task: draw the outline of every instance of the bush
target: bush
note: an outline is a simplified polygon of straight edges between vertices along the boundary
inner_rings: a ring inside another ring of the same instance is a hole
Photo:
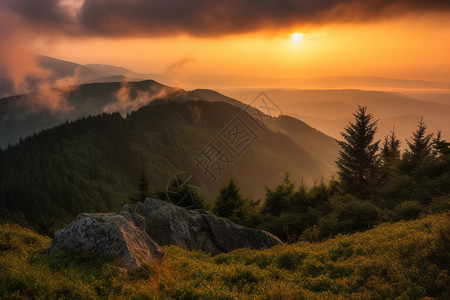
[[[321,233],[320,236],[323,238],[334,235],[338,233],[354,233],[352,232],[367,230],[377,223],[379,219],[379,210],[375,205],[367,201],[351,201],[351,202],[339,205],[333,212],[323,217],[319,221],[319,225]]]
[[[263,224],[261,227],[261,229],[265,230],[275,235],[281,239],[288,242],[296,242],[300,236],[303,230],[306,229],[305,218],[304,214],[292,213],[286,212],[277,217],[275,216],[263,216]]]
[[[438,197],[434,198],[430,204],[429,208],[432,213],[443,213],[450,210],[450,195],[445,195],[447,196]]]
[[[418,218],[421,213],[423,210],[423,206],[417,201],[404,201],[396,206],[393,210],[393,219],[396,220],[410,220]]]
[[[298,266],[302,263],[304,259],[307,255],[306,253],[301,253],[297,251],[289,251],[281,254],[276,258],[276,262],[278,267],[282,269],[290,270],[291,271],[297,269]]]

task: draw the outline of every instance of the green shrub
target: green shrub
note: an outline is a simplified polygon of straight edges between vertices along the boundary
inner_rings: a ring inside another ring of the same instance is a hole
[[[445,212],[450,210],[450,195],[445,195],[447,196],[435,197],[430,204],[429,208],[432,213],[445,213]]]
[[[325,216],[319,220],[319,224],[321,232],[321,237],[323,238],[340,233],[352,233],[358,231],[366,230],[374,226],[379,221],[379,210],[375,205],[367,201],[352,201],[348,203],[341,204],[330,214]]]
[[[300,253],[296,251],[288,251],[279,255],[276,259],[277,266],[282,269],[290,270],[291,271],[297,269],[297,268],[302,262],[307,255],[306,253]]]
[[[395,206],[393,210],[394,216],[393,216],[395,220],[410,220],[418,218],[421,213],[423,210],[423,206],[417,201],[405,201]]]

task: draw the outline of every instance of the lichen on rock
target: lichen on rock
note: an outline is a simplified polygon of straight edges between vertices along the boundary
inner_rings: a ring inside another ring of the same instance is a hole
[[[111,254],[116,255],[123,260],[124,265],[129,268],[135,268],[140,266],[146,261],[163,258],[163,253],[159,247],[145,231],[140,228],[145,221],[142,217],[140,218],[133,217],[130,212],[123,211],[116,213],[94,214],[81,213],[68,227],[56,232],[53,240],[47,250],[49,254],[55,253],[62,250],[67,252],[76,253]],[[135,224],[134,219],[139,219],[138,224]]]

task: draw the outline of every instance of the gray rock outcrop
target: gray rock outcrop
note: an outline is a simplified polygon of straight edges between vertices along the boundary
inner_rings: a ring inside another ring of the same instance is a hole
[[[200,250],[215,255],[221,253],[225,253],[240,248],[260,249],[264,248],[268,248],[282,243],[276,236],[264,231],[240,226],[227,219],[220,218],[203,210],[187,210],[166,202],[154,199],[148,198],[143,202],[137,202],[134,212],[144,217],[146,221],[146,232],[160,245],[174,245],[189,250]]]
[[[118,213],[92,214],[82,213],[67,227],[55,233],[53,240],[47,250],[50,255],[61,250],[74,253],[82,253],[87,252],[97,254],[109,254],[116,255],[123,260],[124,265],[129,268],[135,268],[141,266],[143,262],[155,259],[159,259],[163,257],[163,253],[152,239],[143,229],[145,226],[145,219],[141,216],[133,217],[130,212],[122,211]]]
[[[260,249],[274,246],[282,243],[276,236],[264,231],[240,226],[226,219],[220,218],[204,210],[188,210],[163,201],[148,198],[143,202],[137,202],[134,211],[126,204],[122,211],[117,213],[92,214],[82,213],[67,227],[56,232],[47,251],[50,255],[61,250],[74,253],[113,254],[122,259],[125,266],[129,268],[135,268],[140,266],[146,261],[163,258],[163,254],[158,245],[174,245],[187,250],[200,250],[213,255],[224,253],[240,248]]]

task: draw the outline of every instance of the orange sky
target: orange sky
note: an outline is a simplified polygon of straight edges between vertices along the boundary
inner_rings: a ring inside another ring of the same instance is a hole
[[[98,63],[122,66],[137,72],[148,73],[159,73],[170,72],[170,66],[174,65],[178,67],[177,72],[190,74],[203,73],[245,75],[280,78],[295,78],[348,75],[363,76],[378,76],[414,79],[450,80],[450,19],[445,15],[433,15],[433,17],[405,18],[361,24],[333,25],[306,28],[300,27],[284,31],[247,33],[224,36],[198,38],[185,35],[170,37],[148,38],[64,38],[52,43],[36,42],[35,50],[46,55],[81,63]],[[302,41],[296,44],[291,39],[292,32],[299,32],[304,34]]]
[[[370,76],[450,81],[450,0],[444,0],[279,0],[256,1],[250,0],[186,0],[180,1],[150,0],[0,0],[0,71],[9,75],[15,86],[20,86],[28,75],[48,77],[33,61],[36,53],[83,64],[96,63],[120,66],[142,73],[159,73],[181,78],[194,74],[214,74],[282,79],[296,79],[327,76]],[[290,38],[295,31],[303,35],[302,41],[295,43]]]

